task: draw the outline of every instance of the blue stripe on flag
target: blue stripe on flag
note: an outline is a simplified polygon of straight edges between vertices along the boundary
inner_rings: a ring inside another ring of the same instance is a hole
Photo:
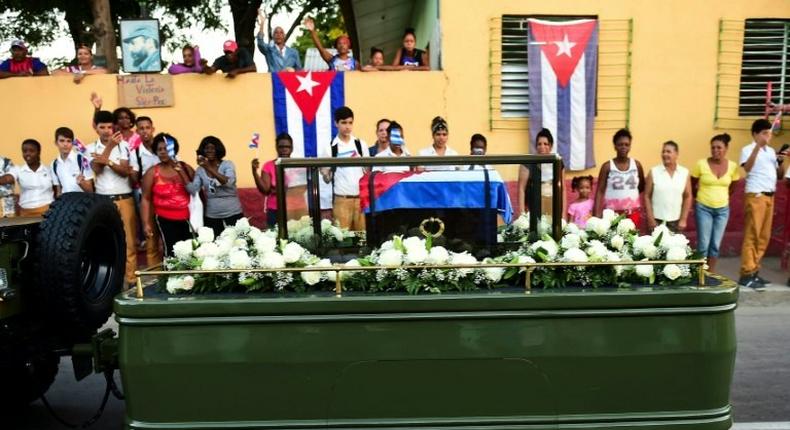
[[[540,45],[534,44],[529,44],[527,48],[529,61],[528,63],[529,89],[529,140],[528,145],[532,154],[537,153],[535,142],[537,134],[543,126],[542,83],[541,75],[542,71],[542,62],[541,49]],[[535,42],[534,34],[530,31],[528,42]],[[556,133],[553,129],[551,133]]]
[[[555,139],[555,147],[557,151],[562,157],[567,166],[570,162],[571,132],[571,91],[573,91],[570,81],[567,86],[563,88],[558,82],[557,87],[557,129]]]
[[[337,72],[330,86],[330,103],[332,115],[333,116],[336,109],[345,105],[344,92],[344,72]],[[332,136],[337,136],[337,128],[334,121],[334,116],[331,122],[331,132]]]
[[[286,92],[285,86],[284,86],[277,73],[272,73],[272,83],[273,105],[274,112],[275,132],[276,135],[288,131],[287,123]]]

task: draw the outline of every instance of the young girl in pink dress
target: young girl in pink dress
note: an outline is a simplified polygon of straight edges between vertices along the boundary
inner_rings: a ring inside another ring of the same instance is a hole
[[[590,198],[593,180],[592,176],[581,176],[572,178],[571,189],[579,194],[577,200],[570,204],[568,208],[566,220],[575,224],[580,228],[585,228],[587,220],[592,216],[594,200]]]

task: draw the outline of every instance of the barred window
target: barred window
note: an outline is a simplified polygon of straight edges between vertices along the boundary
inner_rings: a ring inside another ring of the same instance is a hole
[[[522,118],[529,117],[529,90],[528,67],[528,24],[527,19],[532,18],[554,21],[568,21],[582,19],[597,19],[597,16],[541,16],[503,15],[501,26],[501,97],[500,106],[502,118]]]
[[[765,104],[766,90],[768,82],[772,82],[772,101],[777,104],[787,103],[790,96],[790,19],[749,19],[745,21],[738,111],[740,116],[762,116],[765,112]]]

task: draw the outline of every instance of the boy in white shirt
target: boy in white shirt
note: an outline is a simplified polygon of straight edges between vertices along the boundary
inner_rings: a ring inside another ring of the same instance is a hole
[[[113,126],[113,114],[107,111],[97,111],[94,116],[94,128],[98,136],[97,140],[87,147],[87,152],[92,157],[91,167],[95,175],[95,189],[97,194],[104,195],[112,199],[119,211],[123,222],[126,239],[126,266],[125,275],[127,283],[132,285],[136,282],[134,272],[137,267],[136,236],[137,226],[137,218],[129,178],[134,171],[129,161],[130,151],[120,132],[115,130]]]
[[[365,230],[364,216],[361,212],[359,194],[359,182],[365,172],[364,168],[355,166],[356,167],[342,167],[335,169],[323,169],[321,173],[326,183],[332,182],[334,200],[333,213],[341,228],[347,228],[351,230]],[[322,148],[324,152],[321,156],[326,157],[341,158],[366,157],[370,155],[366,144],[352,135],[354,117],[353,112],[350,108],[344,106],[337,109],[334,113],[334,118],[338,133],[332,142],[330,147],[331,153],[326,154],[326,147]]]
[[[58,127],[55,132],[55,143],[59,152],[59,156],[54,159],[49,167],[52,172],[52,181],[55,188],[55,195],[57,197],[64,193],[73,192],[93,192],[93,171],[90,169],[88,156],[74,150],[73,146],[74,138],[74,133],[69,127]]]

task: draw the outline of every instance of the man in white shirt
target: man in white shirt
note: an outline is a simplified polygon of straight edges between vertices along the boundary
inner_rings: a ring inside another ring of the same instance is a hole
[[[112,113],[105,111],[97,111],[94,116],[94,128],[98,136],[97,140],[87,147],[87,151],[91,158],[91,167],[95,175],[95,188],[97,194],[104,195],[113,200],[119,211],[123,222],[126,239],[126,264],[125,277],[128,284],[135,284],[134,272],[137,267],[136,243],[137,219],[129,178],[134,171],[129,161],[130,153],[128,145],[122,138],[120,131],[114,131]]]
[[[334,200],[333,213],[341,228],[347,228],[353,231],[365,230],[364,218],[361,211],[359,195],[359,182],[365,172],[363,167],[342,167],[334,169],[323,169],[321,173],[326,183],[332,182]],[[334,113],[334,118],[338,133],[330,145],[331,154],[323,153],[322,157],[344,158],[365,157],[370,155],[366,144],[352,135],[354,117],[353,112],[350,108],[344,106],[337,109]]]
[[[140,136],[141,142],[139,146],[130,154],[130,163],[135,172],[133,176],[133,193],[135,198],[136,208],[136,215],[140,215],[141,184],[143,175],[152,167],[161,162],[152,147],[155,130],[152,119],[147,116],[141,116],[136,118],[136,132]],[[157,223],[152,224],[155,231],[153,235],[145,239],[146,257],[147,265],[152,266],[162,261],[162,247],[159,233],[157,230]]]
[[[55,188],[56,197],[64,193],[75,192],[94,192],[93,181],[94,176],[89,164],[89,159],[86,155],[74,150],[73,144],[74,140],[74,133],[69,127],[58,127],[55,132],[55,143],[60,154],[51,162],[50,168],[52,175],[52,181]]]
[[[740,157],[740,163],[747,172],[745,190],[744,236],[742,246],[740,275],[739,284],[760,291],[764,290],[768,282],[759,276],[760,264],[770,241],[774,206],[774,196],[777,180],[782,174],[781,167],[784,154],[777,155],[774,149],[769,146],[772,135],[772,124],[763,118],[753,122],[751,130],[754,141],[742,149]]]

